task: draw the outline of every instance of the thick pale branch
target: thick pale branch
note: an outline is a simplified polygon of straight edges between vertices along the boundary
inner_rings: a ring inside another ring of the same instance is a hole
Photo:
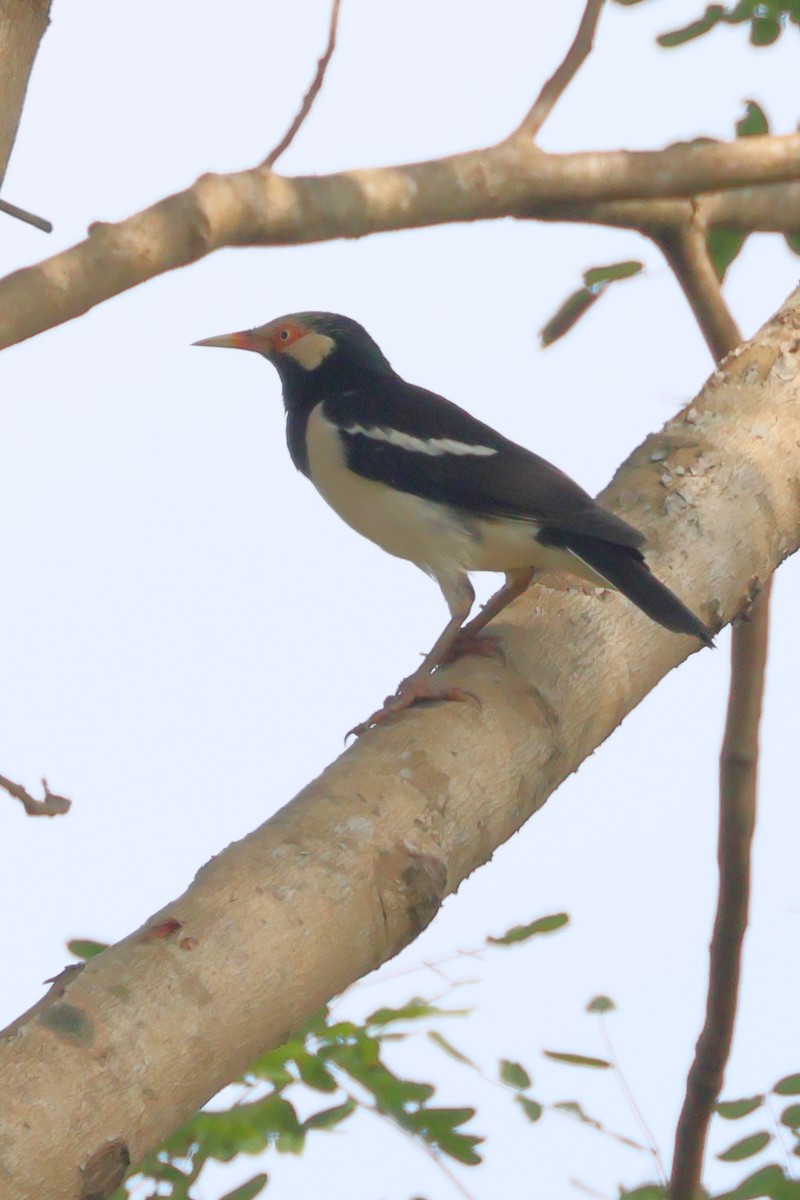
[[[729,143],[693,143],[651,152],[612,151],[562,155],[548,154],[517,137],[488,149],[428,162],[321,176],[286,178],[262,168],[225,176],[205,175],[191,189],[170,197],[118,224],[94,224],[86,241],[31,268],[20,270],[0,281],[0,349],[81,314],[98,303],[163,272],[194,262],[213,250],[230,245],[283,245],[363,236],[374,232],[503,217],[558,216],[560,206],[588,208],[596,203],[628,199],[668,199],[800,176],[800,133],[783,137],[752,137]]]
[[[280,1042],[325,1000],[397,952],[427,924],[443,900],[541,805],[663,676],[695,649],[694,641],[667,633],[616,594],[534,589],[499,624],[506,660],[463,660],[447,669],[450,681],[478,693],[483,706],[442,705],[414,711],[368,734],[258,831],[211,860],[187,891],[130,938],[94,957],[60,1000],[26,1023],[0,1050],[0,1193],[21,1200],[74,1200],[82,1194],[83,1169],[114,1147],[114,1166],[138,1159],[265,1049]],[[633,452],[603,495],[603,501],[650,535],[654,568],[716,628],[748,606],[754,578],[762,580],[800,544],[800,293],[749,346],[727,359],[695,402]]]

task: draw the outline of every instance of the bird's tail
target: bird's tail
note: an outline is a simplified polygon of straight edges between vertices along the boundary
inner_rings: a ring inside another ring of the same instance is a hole
[[[639,550],[589,537],[559,531],[559,541],[658,624],[674,632],[695,636],[708,646],[714,645],[710,631],[673,592],[653,575]]]

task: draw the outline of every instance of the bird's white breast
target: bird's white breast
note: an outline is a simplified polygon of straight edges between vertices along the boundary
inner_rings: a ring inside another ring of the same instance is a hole
[[[533,521],[460,515],[449,506],[397,490],[386,484],[364,478],[349,469],[337,427],[324,416],[320,404],[310,415],[306,434],[310,477],[320,494],[347,524],[394,556],[410,560],[440,580],[452,578],[460,572],[480,571],[501,572],[530,567],[549,570],[565,570],[598,584],[605,584],[600,576],[569,551],[542,545],[535,539],[539,526]]]
[[[397,490],[386,484],[364,478],[348,468],[343,447],[336,426],[325,418],[321,406],[317,406],[309,418],[306,432],[310,478],[322,496],[347,524],[391,554],[411,561],[435,574],[457,567],[467,571],[474,540],[467,528],[443,505]]]

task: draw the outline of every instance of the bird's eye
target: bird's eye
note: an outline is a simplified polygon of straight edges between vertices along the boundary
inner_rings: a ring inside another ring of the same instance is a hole
[[[289,341],[290,337],[290,330],[286,327],[284,327],[279,330],[278,335],[279,340],[284,343]]]

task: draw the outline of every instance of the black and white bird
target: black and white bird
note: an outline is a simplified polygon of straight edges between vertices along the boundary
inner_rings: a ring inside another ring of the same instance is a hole
[[[204,339],[195,345],[252,350],[273,363],[282,381],[289,451],[294,463],[347,524],[391,554],[412,561],[439,583],[451,618],[422,663],[361,727],[359,733],[420,698],[464,699],[465,693],[453,688],[437,688],[430,678],[437,667],[475,645],[475,635],[528,586],[536,569],[567,571],[595,585],[617,589],[652,619],[668,629],[714,644],[706,626],[649,570],[641,551],[645,536],[593,500],[582,488],[544,459],[513,442],[441,396],[402,380],[365,329],[352,319],[332,313],[304,312],[283,316],[251,330]],[[472,621],[466,624],[475,597],[468,573],[479,571],[505,572],[506,581]]]

